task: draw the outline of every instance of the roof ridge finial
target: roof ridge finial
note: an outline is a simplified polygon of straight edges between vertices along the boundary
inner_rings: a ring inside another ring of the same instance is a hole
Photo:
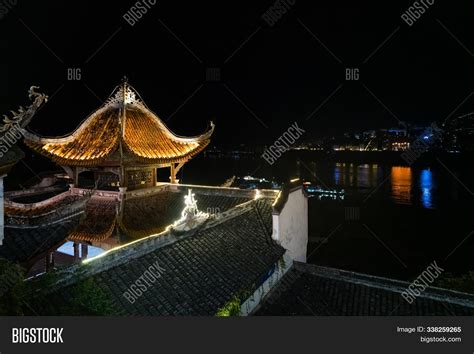
[[[129,84],[128,82],[128,78],[127,76],[123,76],[121,85],[118,87],[120,87],[118,92],[117,93],[117,97],[119,101],[119,103],[123,105],[128,104],[134,104],[138,102],[136,96],[135,92]]]
[[[122,79],[122,105],[124,105],[128,102],[127,101],[129,94],[129,90],[128,79],[126,75],[124,75]]]

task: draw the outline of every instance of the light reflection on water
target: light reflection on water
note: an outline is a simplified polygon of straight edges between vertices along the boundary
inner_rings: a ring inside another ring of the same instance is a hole
[[[385,168],[376,164],[335,163],[333,171],[334,184],[341,188],[352,188],[373,190],[377,188],[381,188],[381,184],[387,184],[386,188],[391,199],[398,204],[410,205],[417,204],[426,208],[435,208],[434,198],[437,184],[433,173],[430,169],[414,170],[410,167],[396,166]]]
[[[422,205],[426,208],[434,208],[433,199],[433,190],[435,187],[433,179],[433,175],[432,170],[426,169],[421,171],[420,178],[421,200]]]
[[[405,204],[410,205],[412,200],[412,171],[410,167],[392,167],[391,172],[391,196],[394,201],[400,204]]]
[[[372,188],[377,186],[377,182],[379,173],[378,166],[377,164],[367,164],[359,165],[351,163],[336,163],[334,167],[334,181],[336,185],[342,187],[347,187]]]

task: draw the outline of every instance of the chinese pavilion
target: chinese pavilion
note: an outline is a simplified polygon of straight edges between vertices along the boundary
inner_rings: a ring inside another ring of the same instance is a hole
[[[63,168],[73,181],[75,186],[79,186],[79,174],[86,171],[92,171],[96,187],[125,187],[129,190],[145,187],[155,186],[157,181],[157,168],[170,168],[170,183],[178,183],[176,175],[186,162],[208,145],[214,129],[214,123],[205,134],[193,137],[182,137],[173,133],[154,112],[148,108],[125,78],[121,85],[117,86],[112,94],[102,106],[94,112],[72,133],[64,137],[50,138],[41,137],[29,131],[25,131],[25,143],[34,150],[51,159]]]

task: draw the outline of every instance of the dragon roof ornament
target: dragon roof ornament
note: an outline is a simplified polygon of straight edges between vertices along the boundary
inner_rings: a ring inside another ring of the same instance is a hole
[[[21,105],[17,112],[13,111],[9,111],[13,114],[11,118],[6,115],[3,115],[3,121],[0,125],[0,134],[5,134],[11,129],[15,127],[16,129],[20,128],[21,129],[25,128],[30,122],[33,117],[41,106],[48,101],[48,95],[43,94],[36,91],[40,88],[36,86],[31,86],[29,90],[29,99],[33,101],[32,104],[25,109]]]

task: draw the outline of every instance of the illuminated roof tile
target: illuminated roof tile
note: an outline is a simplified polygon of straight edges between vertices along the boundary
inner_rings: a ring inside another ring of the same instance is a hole
[[[135,90],[125,82],[118,86],[104,105],[94,112],[72,133],[64,137],[54,138],[41,137],[30,132],[25,133],[25,143],[36,151],[52,159],[59,164],[74,166],[99,166],[116,151],[121,148],[124,155],[143,163],[154,164],[173,163],[185,161],[202,151],[209,143],[215,126],[211,121],[211,128],[205,133],[199,136],[191,137],[182,137],[174,134],[139,98]]]

